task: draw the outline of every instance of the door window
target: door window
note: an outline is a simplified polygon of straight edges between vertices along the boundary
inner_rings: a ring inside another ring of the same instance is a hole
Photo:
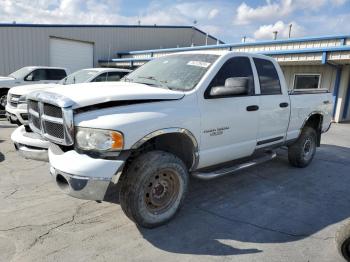
[[[48,69],[46,70],[48,75],[48,80],[60,80],[64,78],[65,76],[66,78],[66,74],[65,70],[59,69]]]
[[[99,75],[91,82],[103,82],[107,81],[107,73],[103,73]]]
[[[250,61],[248,57],[234,57],[225,62],[224,64],[216,75],[211,82],[208,89],[206,90],[205,97],[207,98],[209,97],[210,89],[213,87],[221,86],[225,86],[225,81],[229,78],[239,77],[244,79],[245,77],[248,81],[248,91],[246,95],[252,95],[255,93],[254,86],[254,79]]]
[[[126,72],[112,72],[108,73],[107,81],[121,81],[119,80],[127,74],[127,72]]]
[[[98,82],[115,81],[120,81],[121,78],[127,74],[127,72],[106,72],[108,73],[104,73],[96,77],[93,81],[94,82]]]
[[[35,70],[26,77],[25,80],[30,81],[36,81],[47,80],[47,73],[45,69],[37,69]]]
[[[253,58],[256,67],[259,79],[260,86],[260,90],[262,95],[268,95],[281,94],[281,87],[279,78],[278,74],[274,65],[271,61],[265,59],[255,58]]]

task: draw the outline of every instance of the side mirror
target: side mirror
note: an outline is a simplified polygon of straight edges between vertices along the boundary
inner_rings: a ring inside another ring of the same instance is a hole
[[[231,96],[244,95],[248,94],[248,78],[244,77],[234,77],[230,78],[225,79],[225,85],[223,86],[216,86],[211,88],[210,92],[210,96],[213,97],[220,97]]]
[[[34,77],[33,74],[29,74],[25,79],[27,81],[34,81]]]

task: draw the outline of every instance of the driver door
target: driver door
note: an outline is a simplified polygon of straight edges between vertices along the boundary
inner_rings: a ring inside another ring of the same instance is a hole
[[[255,152],[258,127],[259,96],[255,96],[254,76],[250,57],[241,57],[234,57],[230,58],[225,62],[212,80],[204,94],[204,98],[199,99],[201,114],[201,138],[200,149],[199,168],[210,166],[248,156]],[[240,95],[231,95],[216,97],[210,97],[210,91],[213,87],[220,86],[225,86],[226,79],[236,77],[247,78],[247,93]]]

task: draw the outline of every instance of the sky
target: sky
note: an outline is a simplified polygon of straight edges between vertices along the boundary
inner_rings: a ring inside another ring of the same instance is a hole
[[[0,0],[0,23],[40,23],[69,24],[121,24],[134,25],[140,23],[144,25],[193,25],[227,43],[241,42],[242,37],[246,36],[246,41],[253,41],[268,40],[273,38],[273,31],[278,31],[277,39],[288,38],[289,25],[292,24],[291,36],[296,37],[345,34],[350,34],[350,0],[268,0],[264,1],[250,0],[242,1],[218,0],[214,1],[198,0],[155,0],[151,1],[139,0]]]

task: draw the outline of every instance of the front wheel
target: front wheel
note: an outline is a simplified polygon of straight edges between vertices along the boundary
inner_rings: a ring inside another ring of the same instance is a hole
[[[303,128],[301,134],[295,143],[289,146],[288,151],[288,158],[291,165],[298,167],[305,167],[310,164],[314,156],[316,151],[317,139],[317,135],[315,130],[311,127],[307,127],[309,126]]]
[[[120,201],[122,209],[127,216],[137,224],[143,227],[150,228],[156,227],[166,223],[174,216],[181,206],[188,188],[189,178],[187,168],[181,159],[174,155],[163,151],[152,151],[143,154],[134,160],[129,167],[121,182],[120,195]]]

